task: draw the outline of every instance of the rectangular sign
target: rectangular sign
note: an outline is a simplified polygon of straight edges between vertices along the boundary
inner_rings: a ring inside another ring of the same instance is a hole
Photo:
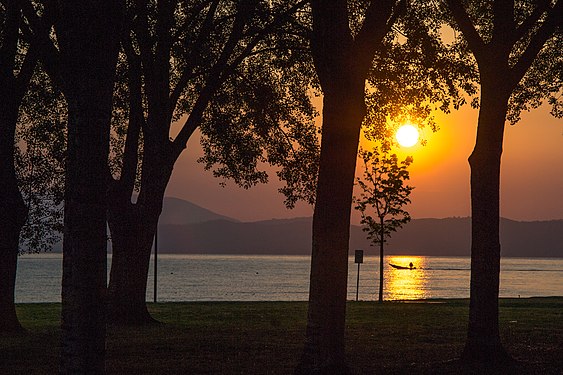
[[[357,264],[363,263],[363,250],[355,250],[355,263],[359,263]]]

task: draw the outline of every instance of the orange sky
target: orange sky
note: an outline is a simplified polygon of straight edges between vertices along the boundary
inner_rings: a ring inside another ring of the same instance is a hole
[[[530,113],[523,114],[521,122],[514,126],[506,125],[501,181],[501,216],[518,220],[563,219],[563,121],[550,117],[548,108],[543,107]],[[466,107],[447,115],[438,115],[439,132],[433,134],[428,128],[422,135],[429,141],[425,147],[419,145],[400,151],[399,155],[413,155],[414,161],[410,168],[411,176],[410,184],[416,188],[411,195],[412,203],[407,209],[413,218],[463,216],[469,216],[470,212],[468,157],[474,145],[478,111]],[[219,213],[245,221],[250,221],[312,215],[312,207],[301,203],[293,210],[285,209],[282,196],[276,191],[280,184],[277,180],[245,191],[228,182],[227,188],[221,188],[217,179],[195,162],[201,151],[198,137],[193,137],[176,165],[166,195],[188,200]],[[353,222],[359,223],[358,215],[354,215]]]

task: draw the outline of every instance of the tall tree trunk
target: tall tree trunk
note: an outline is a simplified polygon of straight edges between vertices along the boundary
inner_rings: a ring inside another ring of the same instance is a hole
[[[149,314],[146,304],[146,291],[152,245],[162,207],[165,189],[171,175],[172,169],[171,165],[163,156],[164,152],[159,155],[148,155],[144,160],[142,190],[135,204],[130,202],[130,196],[115,197],[116,201],[112,201],[108,208],[108,219],[112,240],[112,262],[109,286],[109,323],[121,325],[141,325],[157,322]]]
[[[0,335],[23,331],[16,314],[14,302],[19,238],[21,230],[27,218],[27,210],[18,187],[15,171],[14,160],[14,139],[19,106],[19,101],[16,101],[12,94],[1,92],[0,96],[2,99],[0,103],[0,225]]]
[[[304,352],[295,373],[310,374],[343,374],[348,372],[345,356],[345,324],[350,218],[356,161],[361,125],[366,112],[364,94],[365,80],[380,42],[387,33],[396,13],[395,1],[375,1],[370,3],[365,12],[364,25],[354,37],[349,26],[348,5],[346,1],[326,1],[319,0],[311,2],[313,21],[311,37],[311,50],[316,72],[324,94],[321,151],[313,223],[311,268],[308,317]]]
[[[106,292],[107,265],[106,198],[108,168],[109,136],[114,78],[118,52],[122,10],[121,1],[100,1],[60,2],[60,17],[57,26],[57,35],[61,53],[61,65],[64,83],[64,91],[68,105],[68,144],[67,148],[63,248],[62,316],[62,338],[60,374],[105,374]]]
[[[146,304],[147,279],[149,270],[150,258],[154,235],[156,230],[159,214],[156,210],[144,207],[139,203],[133,204],[128,202],[127,207],[122,206],[110,207],[108,217],[112,240],[112,262],[109,286],[109,315],[108,320],[109,324],[126,325],[142,325],[156,322],[148,312]],[[162,197],[159,204],[162,205]]]
[[[471,199],[472,221],[471,266],[470,305],[468,335],[462,358],[469,361],[488,362],[504,361],[508,356],[501,343],[499,331],[498,306],[500,267],[499,210],[500,171],[503,136],[509,95],[503,89],[502,74],[491,74],[488,79],[482,75],[481,98],[481,106],[479,114],[476,145],[469,159],[471,170]]]
[[[309,374],[343,374],[347,372],[344,346],[348,263],[350,218],[355,168],[361,123],[365,113],[363,83],[354,90],[342,88],[338,93],[325,94],[323,105],[323,121],[320,164],[316,200],[313,219],[312,252],[308,316],[304,353],[296,373]]]

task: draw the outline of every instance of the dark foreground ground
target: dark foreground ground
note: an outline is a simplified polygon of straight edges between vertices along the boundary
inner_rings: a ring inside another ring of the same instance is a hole
[[[154,316],[166,324],[140,328],[112,328],[108,329],[107,358],[107,374],[291,374],[302,349],[306,319],[306,302],[228,302],[201,303],[151,303],[150,310]],[[454,361],[461,351],[464,343],[468,308],[468,300],[433,300],[416,302],[387,302],[380,305],[373,302],[350,302],[348,306],[347,333],[347,348],[350,367],[356,374],[443,374],[485,373],[482,369],[466,368]],[[499,370],[503,374],[563,374],[563,298],[534,298],[530,299],[506,299],[501,301],[500,317],[503,342],[509,351],[519,362],[518,366]],[[26,304],[18,306],[19,316],[28,333],[17,337],[0,337],[0,374],[56,374],[58,360],[60,304]]]

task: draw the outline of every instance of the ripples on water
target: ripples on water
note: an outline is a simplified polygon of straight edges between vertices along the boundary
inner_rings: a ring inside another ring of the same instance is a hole
[[[255,256],[185,255],[168,254],[159,256],[158,273],[158,301],[262,301],[266,300],[303,301],[308,299],[310,258],[306,256]],[[384,261],[384,299],[389,300],[432,298],[469,298],[470,258],[447,257],[389,256]],[[501,265],[500,297],[563,296],[563,259],[503,258]],[[35,254],[20,257],[16,290],[16,302],[60,302],[62,254]],[[359,300],[376,300],[379,286],[379,258],[367,256],[360,268]],[[357,267],[352,256],[349,264],[348,299],[355,299]],[[148,283],[147,300],[153,301],[153,276],[151,267]],[[400,270],[390,267],[389,263],[407,266],[411,261],[417,269]]]

